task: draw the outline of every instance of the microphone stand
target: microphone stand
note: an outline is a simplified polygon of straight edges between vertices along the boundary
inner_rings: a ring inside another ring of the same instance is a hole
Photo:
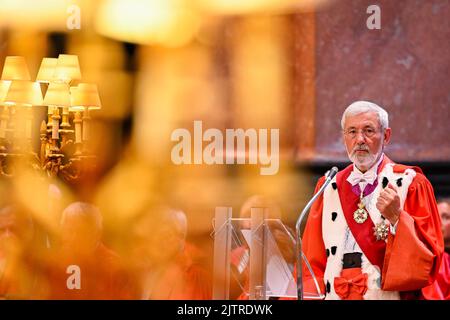
[[[306,215],[313,204],[332,180],[338,171],[338,167],[334,167],[326,173],[326,179],[324,183],[317,193],[312,197],[303,210],[300,215],[296,223],[296,259],[297,281],[297,294],[298,300],[303,300],[303,296],[304,294],[303,290],[302,273],[302,245],[301,232],[300,228],[303,221]]]

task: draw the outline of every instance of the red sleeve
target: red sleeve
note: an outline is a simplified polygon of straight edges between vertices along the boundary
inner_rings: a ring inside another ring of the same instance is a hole
[[[321,195],[312,206],[308,217],[306,226],[302,238],[302,245],[303,251],[309,262],[319,284],[322,294],[325,293],[324,283],[323,279],[326,265],[326,255],[325,248],[322,237],[322,222],[323,200],[323,195]],[[316,293],[316,288],[312,276],[304,262],[302,265],[302,275],[304,286],[304,293]],[[314,193],[318,191],[325,181],[323,176],[318,182],[316,187]]]
[[[382,276],[382,286],[383,290],[401,291],[411,291],[420,289],[432,283],[438,272],[444,246],[442,236],[440,219],[432,186],[422,173],[417,173],[409,188],[403,211],[401,212],[397,227],[395,236],[390,234],[388,238]]]

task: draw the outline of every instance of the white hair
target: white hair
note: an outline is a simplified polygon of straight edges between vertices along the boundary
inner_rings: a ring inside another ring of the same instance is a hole
[[[74,202],[65,208],[62,214],[60,225],[64,225],[67,220],[69,215],[74,216],[72,215],[78,216],[81,218],[90,220],[94,222],[98,230],[102,230],[102,216],[100,210],[95,206],[91,204],[83,202]]]
[[[349,105],[344,112],[342,116],[341,123],[342,129],[344,129],[345,120],[347,116],[352,116],[368,112],[373,112],[377,114],[382,130],[383,130],[389,127],[389,123],[388,114],[386,110],[376,104],[372,102],[366,101],[356,101]]]

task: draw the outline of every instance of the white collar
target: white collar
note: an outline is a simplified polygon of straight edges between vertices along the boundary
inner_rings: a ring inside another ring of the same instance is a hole
[[[363,190],[366,185],[369,184],[373,184],[377,177],[377,170],[384,157],[384,153],[382,153],[379,160],[368,170],[364,173],[362,173],[353,163],[353,170],[350,175],[347,179],[348,182],[353,186],[359,183],[363,185],[361,190]]]

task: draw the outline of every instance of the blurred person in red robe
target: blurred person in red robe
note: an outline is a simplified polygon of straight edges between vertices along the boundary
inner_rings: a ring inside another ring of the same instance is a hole
[[[32,246],[33,242],[34,228],[31,217],[22,210],[16,205],[12,205],[4,207],[0,211],[0,299],[31,299],[35,292],[37,275],[33,267],[32,259],[34,251]]]
[[[42,284],[45,288],[43,298],[48,299],[132,299],[133,290],[126,272],[118,255],[102,243],[102,217],[99,209],[88,203],[76,202],[71,204],[63,211],[60,228],[60,244],[51,254],[48,260],[47,273],[47,283]]]
[[[352,164],[339,172],[311,208],[303,236],[303,250],[316,276],[325,299],[383,299],[423,299],[421,289],[433,283],[438,275],[443,252],[443,246],[440,219],[432,187],[420,168],[406,166],[394,163],[383,152],[391,137],[387,112],[376,104],[366,101],[357,101],[349,106],[344,112],[341,122],[344,143]],[[305,291],[315,292],[314,281],[303,264],[303,279]],[[324,183],[326,177],[322,177],[316,187],[316,192]]]
[[[435,281],[432,285],[423,289],[423,294],[426,299],[435,300],[450,300],[450,199],[445,199],[438,202],[438,209],[441,217],[443,240],[444,238],[445,251],[442,260],[440,269]]]
[[[203,255],[196,247],[186,241],[187,231],[187,218],[183,211],[163,207],[153,207],[138,219],[133,230],[134,245],[133,264],[137,272],[140,291],[140,298],[146,300],[207,300],[212,298],[212,291],[210,275],[202,263]]]

